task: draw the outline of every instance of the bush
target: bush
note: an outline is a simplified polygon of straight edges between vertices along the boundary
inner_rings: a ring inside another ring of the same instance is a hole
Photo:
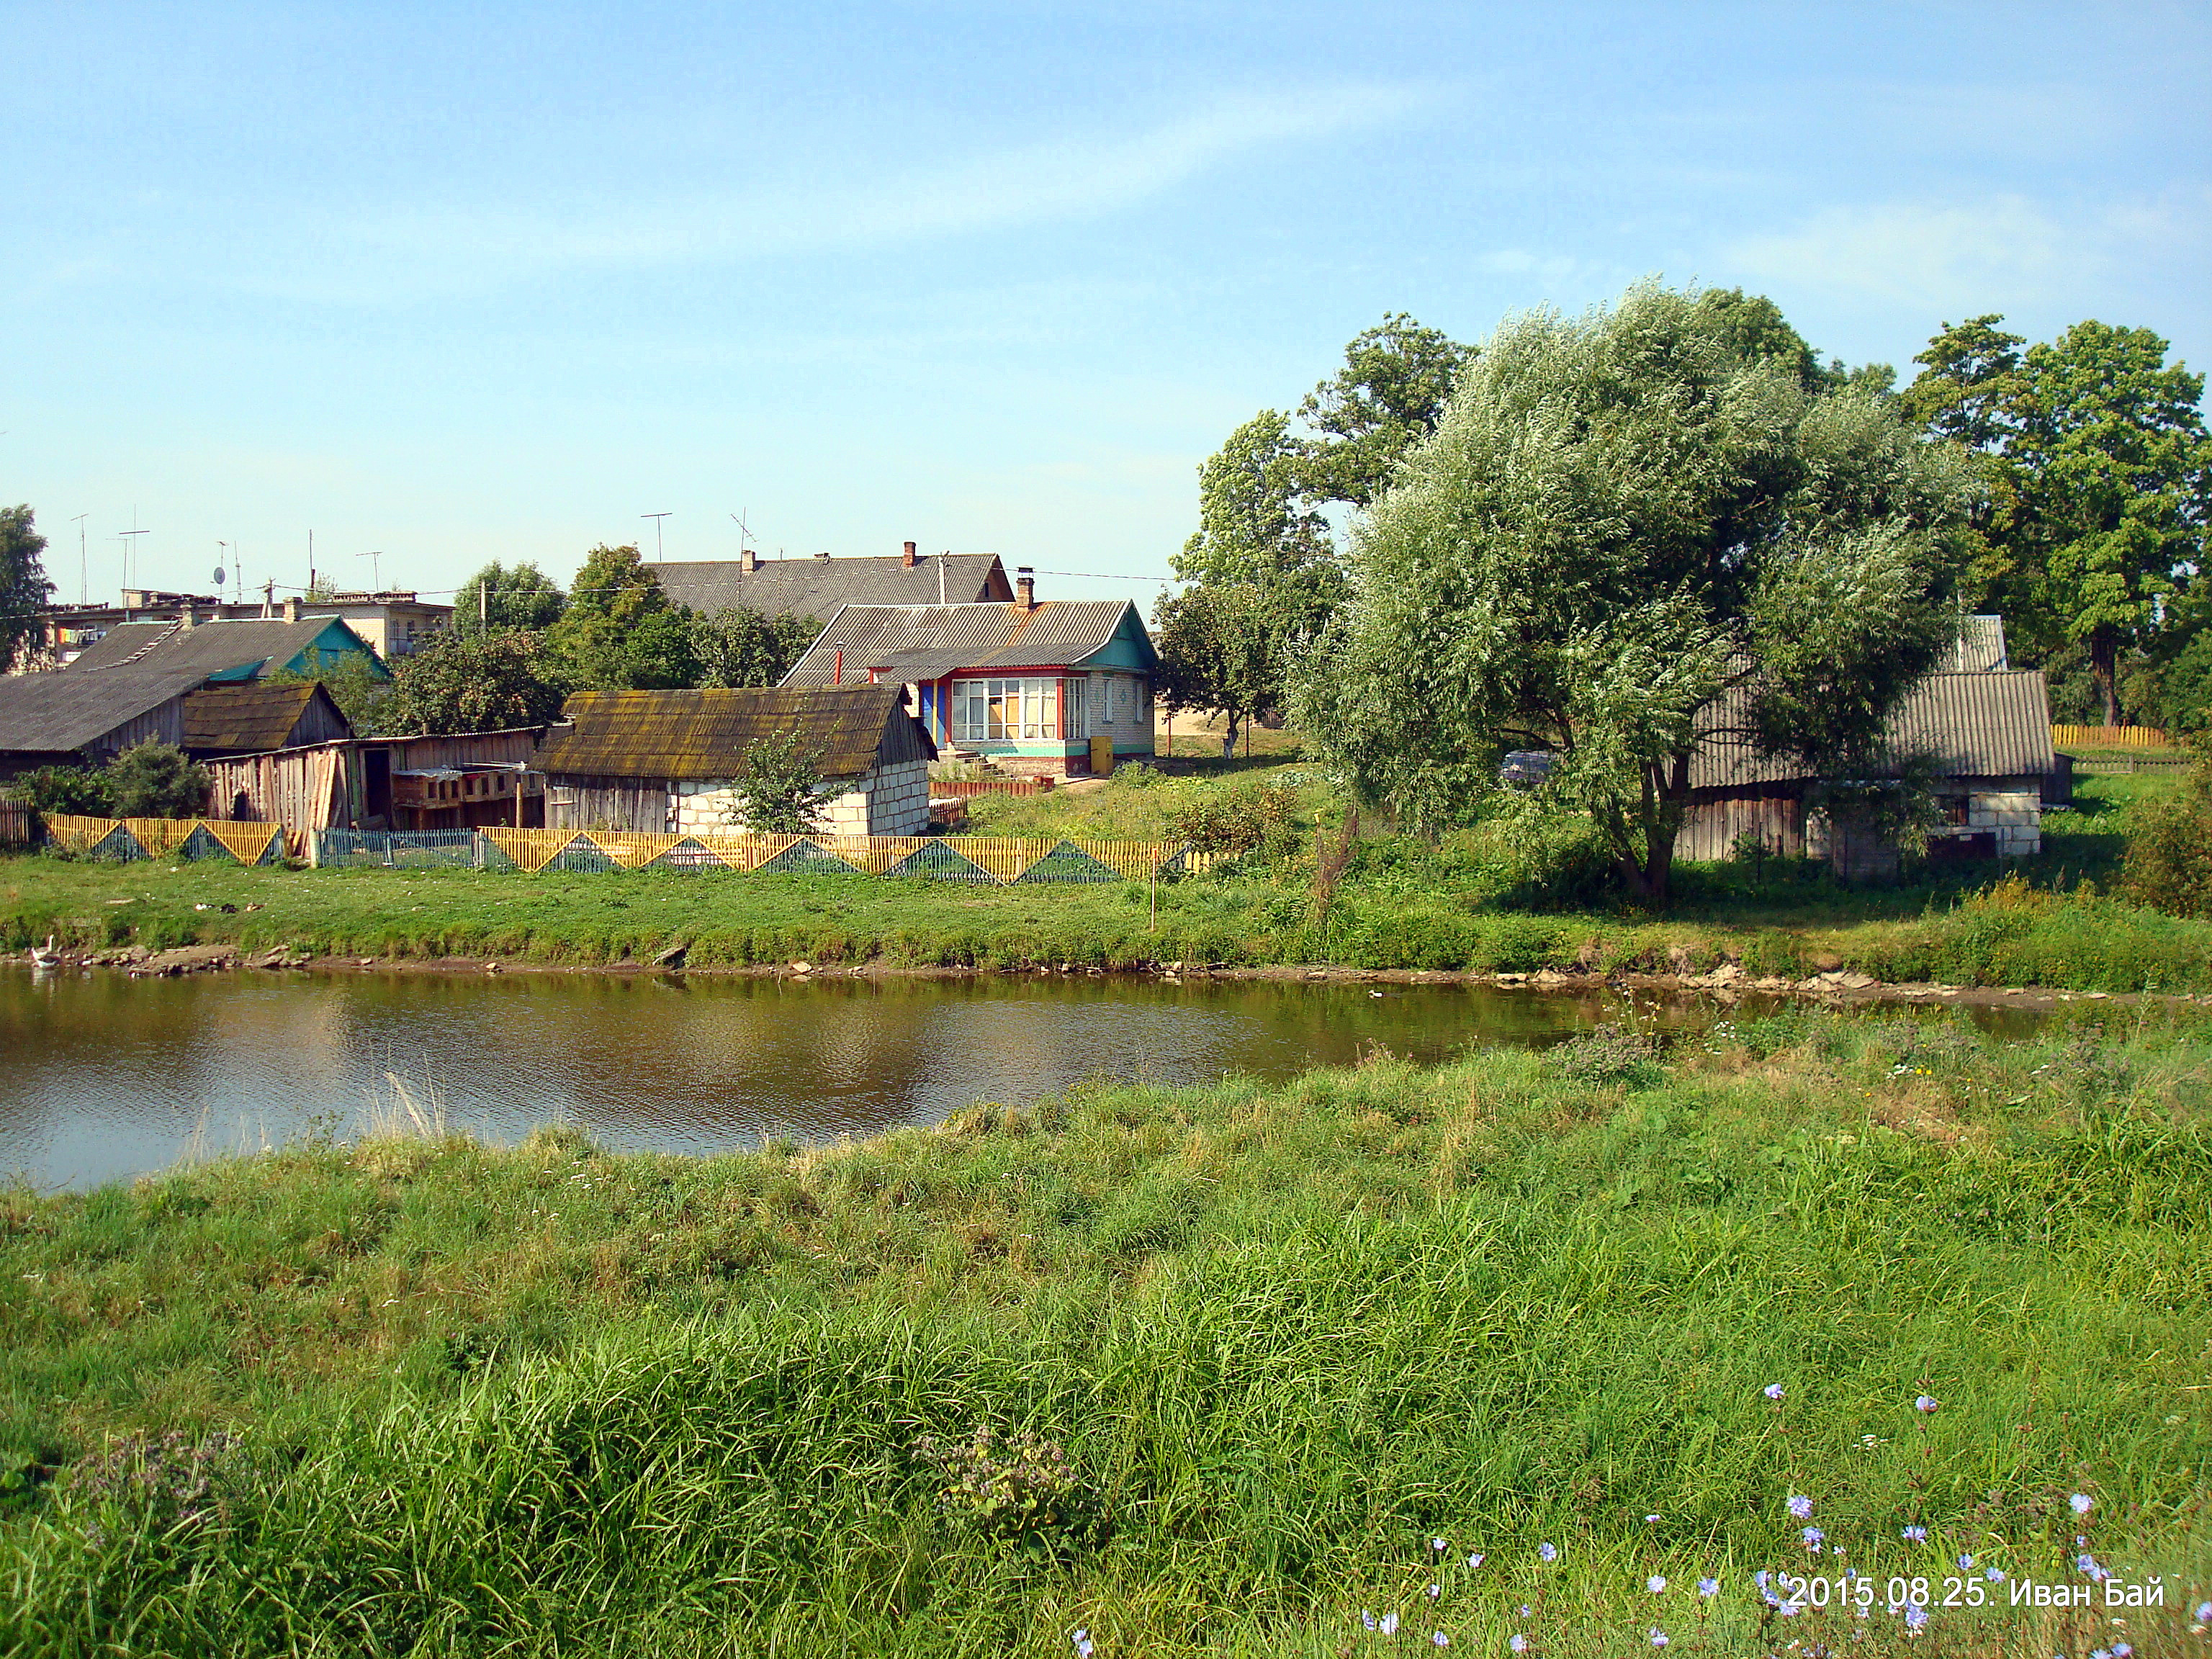
[[[2146,906],[2176,916],[2212,918],[2212,746],[2202,746],[2202,757],[2191,774],[2189,787],[2181,797],[2137,808],[2130,836],[2124,879],[2127,896]]]
[[[185,818],[204,813],[212,780],[206,768],[169,744],[148,740],[122,752],[109,765],[103,777],[112,799],[114,817]]]
[[[1188,842],[1197,852],[1233,859],[1255,854],[1271,860],[1287,856],[1298,849],[1301,839],[1296,822],[1296,799],[1291,791],[1272,787],[1243,786],[1213,791],[1169,817],[1170,838]]]
[[[7,799],[46,814],[64,814],[101,817],[114,816],[114,799],[112,788],[104,775],[83,768],[47,765],[21,775],[8,786]]]

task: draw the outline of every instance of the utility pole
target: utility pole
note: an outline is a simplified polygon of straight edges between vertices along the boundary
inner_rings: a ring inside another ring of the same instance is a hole
[[[647,518],[656,521],[656,562],[660,561],[663,550],[661,521],[672,515],[668,511],[640,514],[641,518]]]
[[[81,580],[80,604],[81,607],[88,605],[88,557],[84,522],[89,514],[80,514],[74,518],[80,528]]]

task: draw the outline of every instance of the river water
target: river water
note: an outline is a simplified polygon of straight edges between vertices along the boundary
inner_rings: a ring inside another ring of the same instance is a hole
[[[1441,1060],[1472,1044],[1547,1044],[1628,1012],[1618,995],[1455,986],[1046,977],[773,979],[577,974],[229,973],[135,981],[114,971],[39,973],[0,968],[0,1180],[19,1172],[41,1188],[83,1188],[160,1169],[185,1156],[254,1150],[317,1132],[344,1137],[414,1114],[501,1143],[547,1122],[573,1125],[610,1148],[701,1153],[753,1147],[772,1134],[814,1143],[934,1121],[978,1100],[1022,1104],[1098,1078],[1199,1083],[1233,1072],[1279,1079],[1315,1066],[1348,1062],[1375,1044],[1419,1060]],[[1643,1000],[1638,1023],[1694,1028],[1718,1015],[1717,1003]]]

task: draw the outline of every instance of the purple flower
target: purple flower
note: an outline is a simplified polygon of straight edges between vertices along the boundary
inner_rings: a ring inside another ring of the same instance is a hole
[[[1086,1628],[1078,1628],[1071,1632],[1071,1641],[1079,1659],[1091,1659],[1094,1650],[1094,1645]]]
[[[1508,1645],[1510,1651],[1516,1654],[1526,1653],[1528,1647],[1528,1642],[1525,1634],[1516,1632],[1510,1638]]]
[[[1445,1551],[1447,1547],[1447,1541],[1443,1537],[1436,1537],[1431,1539],[1431,1548],[1440,1553]]]
[[[1375,1631],[1377,1627],[1377,1621],[1371,1610],[1363,1609],[1361,1615],[1361,1620],[1364,1628],[1370,1632]]]
[[[1698,1594],[1702,1597],[1709,1598],[1717,1594],[1719,1585],[1717,1578],[1707,1577],[1698,1579],[1696,1587]]]
[[[1756,1586],[1763,1590],[1770,1587],[1771,1575],[1770,1571],[1762,1569],[1753,1574],[1753,1581]]]
[[[1802,1612],[1805,1605],[1802,1601],[1791,1600],[1779,1602],[1777,1607],[1778,1611],[1784,1617],[1795,1617]]]
[[[1558,1552],[1554,1545],[1548,1541],[1540,1542],[1537,1552],[1540,1561],[1550,1563],[1557,1559]]]
[[[1905,1611],[1904,1620],[1907,1627],[1916,1632],[1926,1626],[1929,1615],[1924,1608],[1917,1606],[1909,1606]]]
[[[1924,1542],[1928,1535],[1925,1527],[1915,1524],[1905,1527],[1902,1530],[1901,1535],[1905,1540],[1911,1542]]]
[[[1445,1632],[1439,1631],[1432,1633],[1431,1640],[1433,1645],[1438,1648],[1443,1648],[1450,1646],[1450,1638]]]
[[[1531,1616],[1531,1609],[1528,1604],[1520,1604],[1517,1610],[1520,1616],[1525,1618]]]
[[[2123,1641],[2114,1644],[2112,1650],[2115,1659],[2130,1659],[2133,1652],[2131,1644]]]
[[[1992,1566],[1984,1570],[1984,1576],[1986,1582],[1992,1583],[2001,1583],[2006,1582],[2007,1575],[2002,1569]]]
[[[1801,1535],[1805,1545],[1808,1549],[1817,1551],[1822,1543],[1825,1534],[1818,1526],[1807,1526]]]
[[[1655,1627],[1650,1631],[1650,1644],[1654,1649],[1662,1649],[1668,1645],[1669,1638],[1662,1630]]]
[[[1938,1409],[1939,1402],[1932,1396],[1922,1393],[1915,1401],[1915,1409],[1923,1414],[1931,1414]]]
[[[2078,1515],[2087,1515],[2093,1507],[2094,1500],[2086,1494],[2076,1492],[2070,1496],[2069,1501],[2073,1512]]]
[[[2196,1622],[2212,1622],[2212,1600],[2200,1603],[2193,1611],[2193,1617]]]
[[[1399,1620],[1396,1613],[1393,1612],[1382,1616],[1377,1627],[1380,1633],[1387,1637],[1395,1635],[1399,1625]]]
[[[1432,1583],[1426,1586],[1425,1593],[1429,1599],[1433,1601],[1440,1598],[1441,1591],[1441,1584],[1437,1583]]]
[[[1647,1589],[1650,1593],[1656,1594],[1663,1592],[1667,1589],[1668,1580],[1662,1576],[1654,1574],[1647,1578]]]
[[[1962,1572],[1971,1571],[1974,1564],[1974,1559],[1970,1553],[1962,1553],[1957,1557],[1957,1565]]]
[[[2109,1649],[2100,1648],[2092,1650],[2088,1659],[2112,1659],[2112,1655]]]
[[[1779,1401],[1784,1398],[1784,1390],[1783,1385],[1778,1382],[1768,1384],[1762,1391],[1770,1401]]]
[[[1801,1520],[1808,1519],[1813,1513],[1814,1502],[1808,1496],[1793,1493],[1788,1498],[1787,1505],[1790,1514],[1794,1517]]]
[[[1659,1513],[1648,1513],[1644,1517],[1646,1524],[1655,1523],[1661,1518]]]
[[[1486,1558],[1482,1553],[1476,1553],[1469,1555],[1468,1559],[1468,1566],[1471,1571],[1480,1567]]]

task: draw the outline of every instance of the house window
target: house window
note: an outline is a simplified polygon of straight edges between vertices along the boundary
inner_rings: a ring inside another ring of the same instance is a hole
[[[952,736],[955,741],[1025,740],[1059,738],[1061,735],[1059,679],[1038,678],[956,680],[952,700]]]

